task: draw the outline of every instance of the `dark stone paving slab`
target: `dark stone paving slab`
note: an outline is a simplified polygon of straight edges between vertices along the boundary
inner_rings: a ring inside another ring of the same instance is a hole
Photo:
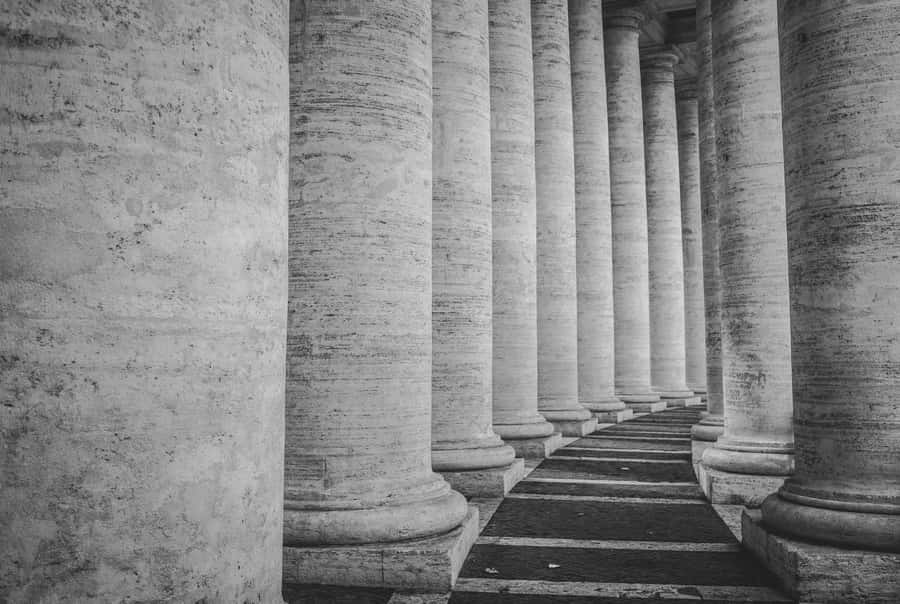
[[[507,499],[502,502],[481,534],[488,536],[505,536],[592,540],[625,540],[703,543],[734,543],[734,536],[711,507],[694,504],[656,504],[563,500]]]
[[[551,459],[558,457],[581,457],[604,458],[621,458],[655,460],[691,460],[691,451],[679,451],[668,453],[662,453],[649,451],[637,452],[614,450],[603,450],[599,449],[587,450],[575,450],[568,448],[564,448],[556,451],[551,457]]]
[[[625,449],[645,449],[671,451],[681,451],[690,450],[690,441],[686,440],[670,441],[663,441],[650,438],[636,437],[632,437],[627,439],[611,437],[601,437],[602,432],[598,432],[596,436],[580,439],[572,443],[573,446],[582,447],[614,448]]]
[[[581,460],[562,457],[552,457],[545,460],[529,475],[534,478],[574,478],[604,480],[626,480],[646,482],[691,482],[695,479],[691,461],[681,461],[673,463],[622,461],[605,461]]]
[[[341,586],[332,586],[305,584],[284,584],[282,590],[282,594],[286,604],[386,604],[395,592],[391,589],[375,588],[360,588]]]
[[[587,496],[667,498],[688,499],[704,499],[702,492],[697,484],[685,485],[644,484],[638,485],[622,485],[563,483],[549,483],[525,480],[517,484],[512,492],[517,493]]]
[[[516,547],[500,545],[476,545],[472,550],[461,572],[461,577],[504,579],[522,579],[542,581],[592,582],[654,584],[761,586],[772,587],[776,585],[774,578],[746,552],[710,552],[594,549],[551,547]]]
[[[453,592],[448,604],[658,604],[662,603],[669,604],[694,601],[693,599],[681,600],[658,598],[614,598],[587,596],[520,595],[521,594],[499,593]],[[733,602],[724,600],[708,600],[704,599],[702,604],[733,604]],[[773,602],[755,601],[742,604],[783,604],[783,602]],[[685,596],[691,595],[687,589]]]

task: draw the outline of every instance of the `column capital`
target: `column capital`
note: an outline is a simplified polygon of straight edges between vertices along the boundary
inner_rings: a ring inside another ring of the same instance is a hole
[[[619,0],[605,0],[603,3],[603,21],[604,29],[628,29],[639,30],[641,25],[646,18],[645,6],[645,2],[639,2]]]
[[[696,78],[689,77],[687,78],[680,78],[675,80],[675,84],[676,100],[697,100],[697,83]]]
[[[641,51],[640,62],[642,71],[663,71],[672,72],[675,65],[681,61],[681,57],[671,46],[665,45],[647,47]]]

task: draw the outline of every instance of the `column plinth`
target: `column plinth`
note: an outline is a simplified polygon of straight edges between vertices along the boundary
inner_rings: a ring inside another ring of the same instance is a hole
[[[304,548],[428,538],[460,527],[468,513],[466,503],[431,467],[432,299],[431,228],[432,120],[431,9],[417,2],[372,1],[363,9],[334,18],[335,6],[326,0],[312,0],[291,15],[291,168],[287,402],[285,456],[285,545]],[[300,575],[306,581],[328,580],[334,570],[323,562],[316,576]]]
[[[492,480],[493,473],[482,473],[468,479],[458,473],[510,465],[516,456],[514,450],[502,442],[492,429],[491,342],[492,283],[490,107],[488,19],[487,0],[433,0],[432,9],[433,120],[432,287],[432,466],[435,471],[454,473],[445,477],[466,496],[481,492],[483,482]]]
[[[545,441],[553,435],[554,428],[538,411],[537,392],[536,210],[534,147],[534,100],[530,0],[489,0],[489,9],[492,207],[493,253],[493,358],[492,381],[494,431],[518,451],[550,451]]]
[[[578,332],[574,146],[568,15],[566,0],[531,0],[534,85],[536,198],[537,202],[537,325],[538,347],[538,407],[541,414],[565,435],[581,436],[594,430],[596,423],[590,411],[578,403]]]
[[[748,3],[725,0],[712,3],[712,32],[717,165],[722,309],[722,351],[725,430],[714,446],[705,450],[700,464],[701,486],[713,502],[725,501],[755,506],[793,470],[793,456],[790,333],[785,222],[780,83],[770,75],[778,72],[777,10],[774,3]]]
[[[604,13],[604,53],[606,70],[612,228],[612,239],[615,363],[615,391],[620,399],[636,410],[657,410],[666,406],[651,389],[650,368],[650,333],[647,220],[640,62],[638,44],[641,15],[638,11],[617,8]]]

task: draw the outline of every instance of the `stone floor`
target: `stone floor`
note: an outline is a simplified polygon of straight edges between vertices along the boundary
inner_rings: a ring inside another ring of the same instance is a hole
[[[691,468],[690,426],[699,419],[700,408],[692,407],[639,416],[622,424],[604,425],[589,437],[567,440],[567,445],[539,464],[502,500],[477,500],[483,519],[481,536],[469,555],[452,594],[395,593],[384,589],[356,589],[315,586],[285,586],[287,604],[581,604],[615,602],[638,604],[676,600],[701,600],[705,602],[790,602],[777,588],[774,577],[739,547],[732,518],[740,510],[735,506],[711,506],[703,498]]]

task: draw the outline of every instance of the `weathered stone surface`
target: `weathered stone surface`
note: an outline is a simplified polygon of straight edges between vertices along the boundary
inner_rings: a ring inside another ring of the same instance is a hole
[[[785,591],[797,601],[827,604],[894,604],[900,591],[900,554],[851,549],[802,542],[776,535],[762,523],[759,510],[745,510],[742,517],[742,545],[776,575]]]
[[[640,67],[638,44],[640,12],[617,9],[604,14],[604,41],[607,88],[610,179],[613,242],[612,247],[615,330],[615,391],[625,403],[658,401],[659,397],[650,390],[650,342],[647,219]]]
[[[578,402],[578,357],[576,257],[575,183],[572,102],[568,17],[566,0],[531,0],[533,48],[535,125],[535,160],[537,215],[537,274],[538,408],[542,415],[560,429],[556,422],[590,421],[592,414]]]
[[[280,602],[283,462],[288,86],[287,80],[288,6],[283,0],[261,0],[250,13],[243,2],[147,3],[115,2],[54,3],[12,0],[0,8],[0,173],[0,566],[0,602],[230,601]]]
[[[490,143],[490,105],[487,0],[434,0],[432,9],[433,118],[432,291],[432,467],[437,471],[459,471],[501,467],[511,464],[516,454],[492,431],[491,360],[492,269]]]
[[[793,471],[791,368],[782,144],[781,137],[781,101],[779,79],[769,75],[778,71],[777,8],[774,3],[723,0],[712,3],[712,32],[715,91],[717,164],[722,304],[722,345],[725,430],[713,448],[705,450],[702,464],[726,472],[786,476]]]
[[[594,417],[601,423],[618,423],[634,418],[634,410],[630,408],[626,408],[615,411],[593,411]]]
[[[456,581],[466,556],[478,537],[478,508],[469,505],[463,523],[449,532],[430,537],[391,543],[369,543],[350,546],[330,545],[299,547],[285,546],[283,552],[285,582],[377,587],[410,588],[436,591],[449,591]]]
[[[578,335],[578,393],[581,404],[594,413],[623,413],[626,409],[625,404],[615,396],[615,365],[612,246],[608,140],[602,14],[601,3],[582,0],[569,0],[569,34],[573,105],[576,217],[576,231]]]
[[[520,454],[513,441],[519,439],[543,439],[554,433],[554,427],[537,412],[537,345],[535,237],[536,222],[534,152],[534,100],[530,0],[489,0],[490,83],[491,97],[491,144],[493,259],[493,429]]]
[[[288,352],[285,463],[285,544],[290,545],[352,544],[413,539],[452,531],[466,516],[466,503],[431,467],[431,170],[431,9],[421,3],[380,0],[355,8],[323,0],[300,3],[291,18],[291,160]]]
[[[678,162],[678,145],[673,68],[679,57],[671,50],[655,49],[641,57],[642,93],[648,234],[649,299],[650,329],[651,384],[655,392],[665,399],[676,399],[694,395],[686,386],[684,302],[684,280]]]
[[[525,468],[523,459],[517,458],[506,466],[456,472],[444,471],[440,473],[450,484],[452,488],[469,498],[476,497],[504,497],[525,475]]]
[[[785,480],[785,476],[743,473],[735,469],[728,471],[720,470],[710,466],[703,457],[702,462],[694,466],[695,473],[705,496],[710,503],[742,505],[753,508],[761,506],[766,497],[780,487]],[[713,444],[705,448],[704,454],[715,448]]]
[[[700,168],[699,164],[697,86],[695,80],[677,80],[675,84],[681,209],[681,224],[684,276],[684,305],[686,377],[687,387],[697,393],[706,393],[706,368],[702,228],[702,219],[700,197]]]
[[[506,441],[509,445],[513,447],[517,456],[526,459],[542,459],[549,456],[563,445],[561,432],[555,432],[550,435],[545,437],[525,439],[515,439]]]
[[[705,316],[706,382],[706,398],[708,414],[699,422],[695,438],[714,441],[724,430],[724,406],[722,394],[721,332],[721,274],[719,266],[719,223],[715,134],[714,86],[712,57],[711,0],[698,0],[696,12],[697,44],[696,42],[698,128],[700,199],[702,220],[703,286]]]
[[[900,552],[900,404],[896,393],[900,369],[900,326],[896,302],[900,294],[900,189],[896,150],[900,144],[900,109],[895,102],[900,89],[900,8],[895,2],[875,2],[865,5],[828,1],[814,4],[784,5],[781,12],[781,72],[784,78],[784,132],[791,287],[794,398],[796,406],[797,472],[763,508],[764,522],[783,534],[850,547]],[[863,577],[853,591],[876,584],[877,576]],[[893,585],[897,586],[897,557]]]

